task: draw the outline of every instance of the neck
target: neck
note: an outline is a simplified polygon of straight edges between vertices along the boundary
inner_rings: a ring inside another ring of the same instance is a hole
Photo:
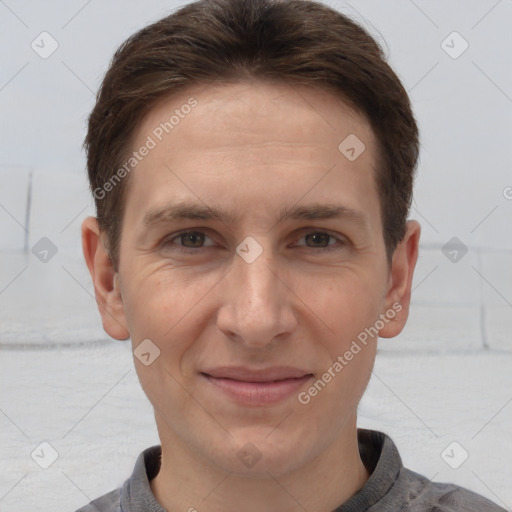
[[[151,489],[157,500],[168,512],[183,511],[233,512],[241,509],[247,512],[304,512],[304,510],[314,510],[320,512],[331,512],[360,490],[369,478],[369,474],[360,457],[357,440],[357,431],[354,417],[333,444],[319,455],[302,466],[287,473],[276,475],[268,471],[257,475],[245,475],[223,470],[187,446],[182,445],[177,438],[162,439],[162,462],[159,473],[150,483]]]

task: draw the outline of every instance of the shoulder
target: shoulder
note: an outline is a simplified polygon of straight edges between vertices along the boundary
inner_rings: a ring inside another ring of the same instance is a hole
[[[408,487],[408,491],[410,507],[410,512],[483,512],[508,512],[504,509],[486,498],[472,491],[454,484],[446,483],[432,482],[425,477],[408,469],[403,468],[402,474],[403,484]]]
[[[159,471],[161,460],[161,445],[155,445],[144,450],[138,456],[131,476],[118,488],[98,498],[76,511],[77,512],[129,512],[134,504],[138,506],[137,511],[144,505],[144,510],[161,510],[158,503],[152,493],[149,482]],[[150,505],[149,509],[146,505]]]
[[[121,488],[118,488],[98,498],[76,511],[77,512],[120,512],[121,510],[120,504]]]

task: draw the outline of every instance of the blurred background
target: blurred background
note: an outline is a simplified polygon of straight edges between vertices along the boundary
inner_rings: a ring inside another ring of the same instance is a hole
[[[94,104],[95,94],[115,50],[131,33],[187,3],[174,1],[94,0],[0,0],[0,249],[0,512],[73,510],[120,485],[130,475],[137,456],[145,447],[159,443],[151,408],[137,381],[129,342],[114,341],[102,330],[91,281],[81,253],[80,222],[94,211],[86,179],[83,143],[88,115]],[[487,496],[510,511],[512,507],[512,133],[511,0],[354,0],[327,3],[364,25],[379,42],[410,96],[421,132],[422,150],[410,216],[422,224],[421,252],[414,279],[410,323],[396,339],[381,340],[374,374],[359,410],[359,426],[385,431],[395,439],[406,465],[433,480],[455,482]]]

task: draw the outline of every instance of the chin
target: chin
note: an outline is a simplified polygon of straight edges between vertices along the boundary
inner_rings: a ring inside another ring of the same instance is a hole
[[[252,435],[245,431],[243,436],[234,436],[229,447],[225,447],[224,451],[218,451],[211,455],[216,460],[216,464],[225,470],[245,477],[250,476],[256,478],[268,478],[270,474],[275,477],[284,476],[303,466],[307,457],[302,446],[290,436],[284,435],[280,438],[269,439],[268,428],[264,434],[257,432]],[[227,452],[231,455],[226,457]]]

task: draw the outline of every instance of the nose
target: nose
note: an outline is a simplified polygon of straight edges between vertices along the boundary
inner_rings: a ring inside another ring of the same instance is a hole
[[[249,262],[235,253],[232,270],[227,274],[220,292],[222,304],[217,316],[217,325],[220,331],[231,340],[242,343],[249,348],[263,348],[285,337],[294,331],[297,325],[297,321],[294,311],[294,303],[288,273],[277,265],[268,249],[264,251],[256,260]]]

